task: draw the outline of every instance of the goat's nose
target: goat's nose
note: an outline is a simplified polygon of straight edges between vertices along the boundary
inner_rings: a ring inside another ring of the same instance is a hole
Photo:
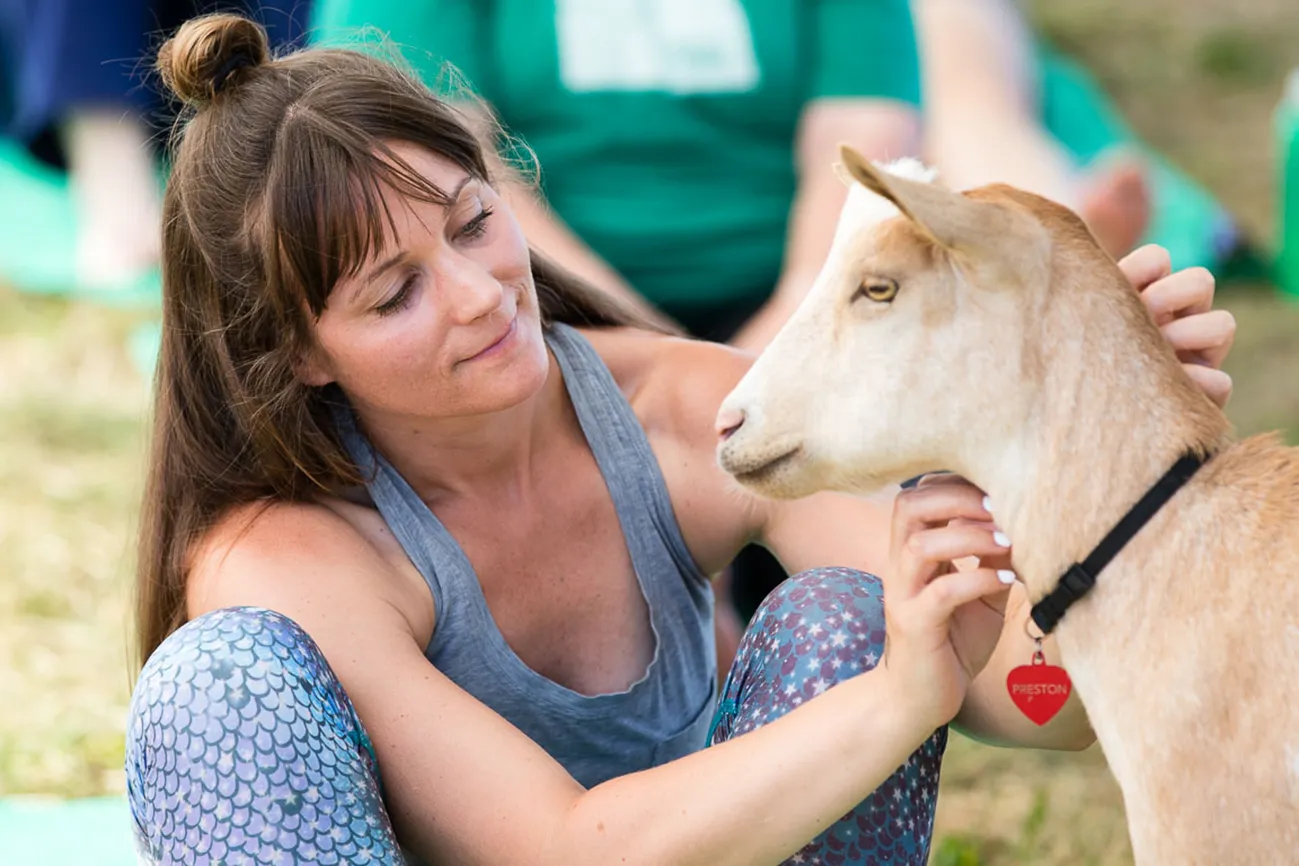
[[[733,434],[741,428],[746,419],[744,411],[737,409],[724,409],[719,414],[715,423],[715,427],[722,441],[729,439]]]

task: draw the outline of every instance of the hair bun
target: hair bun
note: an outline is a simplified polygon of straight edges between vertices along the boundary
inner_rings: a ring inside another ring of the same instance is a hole
[[[162,45],[157,57],[157,68],[166,87],[185,103],[197,107],[203,107],[225,90],[241,71],[268,63],[270,59],[269,40],[262,26],[246,17],[232,14],[211,14],[192,19],[183,24],[175,34]]]

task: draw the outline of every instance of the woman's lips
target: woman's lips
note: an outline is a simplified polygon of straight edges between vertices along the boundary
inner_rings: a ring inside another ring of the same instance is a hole
[[[504,351],[512,341],[517,331],[517,313],[503,334],[486,347],[475,354],[465,359],[465,362],[483,360],[499,354]]]

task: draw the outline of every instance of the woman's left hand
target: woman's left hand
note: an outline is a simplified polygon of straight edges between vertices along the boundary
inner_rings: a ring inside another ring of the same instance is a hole
[[[1221,408],[1226,405],[1233,387],[1231,377],[1220,368],[1234,341],[1236,322],[1230,311],[1212,308],[1215,290],[1215,278],[1204,268],[1191,268],[1172,273],[1169,251],[1155,245],[1147,245],[1132,252],[1117,264],[1139,293],[1142,300],[1195,383]]]

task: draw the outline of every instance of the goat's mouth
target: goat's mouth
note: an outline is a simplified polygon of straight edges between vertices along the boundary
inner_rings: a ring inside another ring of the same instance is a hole
[[[752,488],[763,488],[802,457],[804,452],[803,446],[799,444],[769,456],[770,452],[760,455],[747,455],[723,446],[719,451],[719,464],[741,484]]]

